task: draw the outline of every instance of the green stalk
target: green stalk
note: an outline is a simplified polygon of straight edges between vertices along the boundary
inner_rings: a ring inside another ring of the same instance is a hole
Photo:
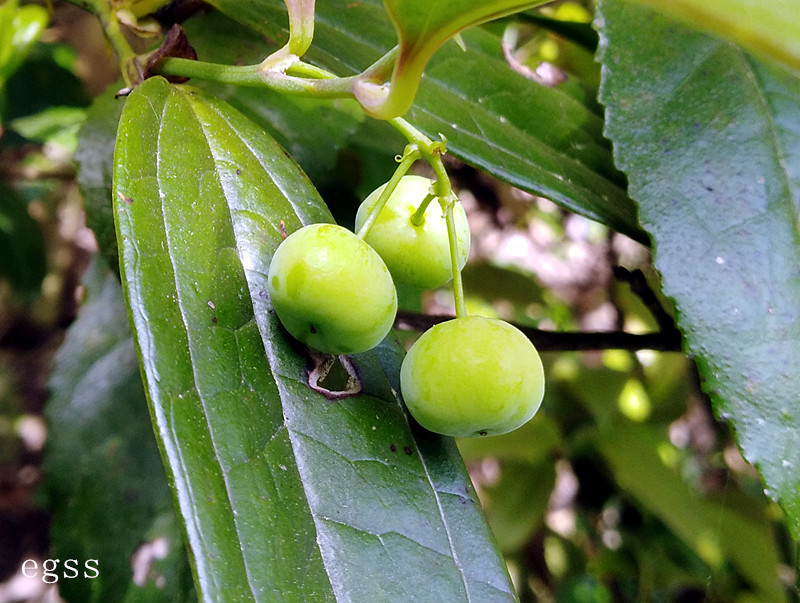
[[[133,87],[139,82],[142,76],[141,65],[135,53],[122,32],[119,21],[111,7],[110,3],[99,1],[88,0],[84,2],[79,2],[78,5],[95,14],[99,19],[105,35],[118,57],[122,76],[127,87]]]
[[[351,84],[355,77],[338,78],[331,76],[322,78],[329,73],[304,63],[298,63],[292,66],[289,71],[300,71],[307,75],[313,73],[313,77],[297,77],[282,73],[261,70],[259,65],[238,66],[210,63],[178,58],[166,58],[154,70],[157,74],[190,77],[216,82],[243,86],[268,88],[283,94],[315,97],[320,98],[337,98],[352,97]]]
[[[432,201],[438,197],[433,193],[428,193],[422,201],[410,219],[411,223],[415,226],[422,226],[425,222],[425,215],[427,208]]]
[[[387,121],[406,137],[409,142],[417,146],[425,158],[430,164],[436,176],[435,187],[435,195],[439,200],[445,215],[447,228],[452,272],[453,276],[452,283],[456,317],[467,317],[461,272],[458,267],[458,245],[453,210],[456,200],[453,194],[450,180],[441,157],[446,151],[446,140],[439,142],[432,141],[428,137],[402,118],[395,118]],[[423,205],[427,206],[430,201],[426,197],[412,219],[413,224],[415,219],[420,220],[419,214],[424,211]]]
[[[445,216],[447,228],[451,263],[451,268],[453,276],[452,282],[456,317],[462,318],[467,316],[463,286],[462,276],[458,266],[458,247],[454,215],[454,210],[455,198],[451,196],[445,208]]]
[[[400,180],[408,171],[414,162],[420,158],[421,154],[418,148],[413,144],[409,144],[406,148],[398,166],[388,183],[385,186],[373,208],[371,209],[367,218],[356,234],[360,238],[364,239],[373,225],[389,198],[396,188]]]

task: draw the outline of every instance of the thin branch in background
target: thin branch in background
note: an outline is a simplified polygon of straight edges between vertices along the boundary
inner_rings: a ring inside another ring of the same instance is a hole
[[[539,351],[583,351],[612,349],[635,350],[648,349],[658,351],[671,351],[678,352],[682,350],[680,333],[673,327],[670,331],[642,334],[634,334],[620,331],[574,332],[564,332],[548,331],[519,325],[515,325],[532,341]],[[399,311],[395,323],[395,328],[406,331],[424,331],[444,321],[451,320],[454,316],[435,316]]]
[[[638,269],[632,271],[620,266],[614,266],[614,277],[619,281],[628,283],[633,293],[637,295],[654,318],[662,332],[669,332],[677,330],[673,318],[665,309],[650,286],[642,270]]]

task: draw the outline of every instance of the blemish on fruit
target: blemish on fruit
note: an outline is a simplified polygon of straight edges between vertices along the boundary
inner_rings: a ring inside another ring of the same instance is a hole
[[[211,317],[212,323],[217,324],[218,320],[217,316],[213,316]]]
[[[393,452],[396,452],[397,448],[395,444],[391,444],[390,446],[390,450]]]
[[[315,325],[310,325],[309,328],[309,330],[311,334],[315,334],[317,333],[317,329],[313,326]]]
[[[405,446],[404,449],[405,454],[410,456],[411,454],[412,456],[412,450],[409,446]]]
[[[238,167],[235,171],[236,175],[241,175],[242,172],[240,168],[239,170]]]
[[[482,436],[486,436],[488,432],[486,430],[482,430],[478,432],[478,435]]]

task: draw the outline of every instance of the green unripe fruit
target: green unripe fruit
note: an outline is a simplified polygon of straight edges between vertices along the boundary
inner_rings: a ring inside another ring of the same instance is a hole
[[[397,308],[397,296],[390,273],[376,251],[347,229],[334,224],[312,224],[304,227],[288,236],[277,249],[270,265],[268,280],[271,303],[283,325],[294,337],[317,350],[333,354],[348,354],[362,352],[374,347],[387,335],[393,324]]]
[[[544,371],[538,352],[521,331],[504,321],[475,316],[452,319],[437,325],[425,332],[411,347],[401,366],[401,389],[406,404],[413,417],[425,428],[445,435],[467,437],[503,434],[522,426],[538,411],[544,394]]]
[[[424,222],[417,226],[410,221],[420,204],[430,191],[432,183],[430,179],[418,176],[408,175],[402,178],[364,239],[380,254],[396,281],[424,289],[439,287],[451,279],[452,274],[447,227],[440,204],[435,200],[429,204],[424,214]],[[454,206],[454,217],[458,250],[458,268],[463,268],[469,255],[470,233],[466,215],[460,203],[456,202]],[[371,193],[361,204],[357,213],[355,227],[357,232],[364,223],[386,185],[383,185]]]

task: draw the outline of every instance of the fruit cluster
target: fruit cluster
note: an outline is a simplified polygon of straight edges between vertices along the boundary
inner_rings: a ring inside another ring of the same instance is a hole
[[[268,277],[270,298],[277,315],[289,333],[312,348],[332,354],[353,354],[375,347],[390,332],[397,309],[395,281],[421,288],[437,288],[453,278],[453,263],[459,271],[466,264],[471,239],[466,217],[460,202],[453,205],[454,231],[451,238],[441,205],[434,202],[433,182],[420,176],[403,176],[387,199],[382,198],[386,184],[369,195],[360,206],[356,219],[357,235],[336,224],[311,224],[286,237],[274,254]],[[507,433],[527,422],[539,409],[544,391],[543,365],[534,346],[519,330],[504,321],[475,316],[461,316],[429,328],[410,349],[401,367],[401,391],[410,413],[424,428],[447,435],[468,437]]]

